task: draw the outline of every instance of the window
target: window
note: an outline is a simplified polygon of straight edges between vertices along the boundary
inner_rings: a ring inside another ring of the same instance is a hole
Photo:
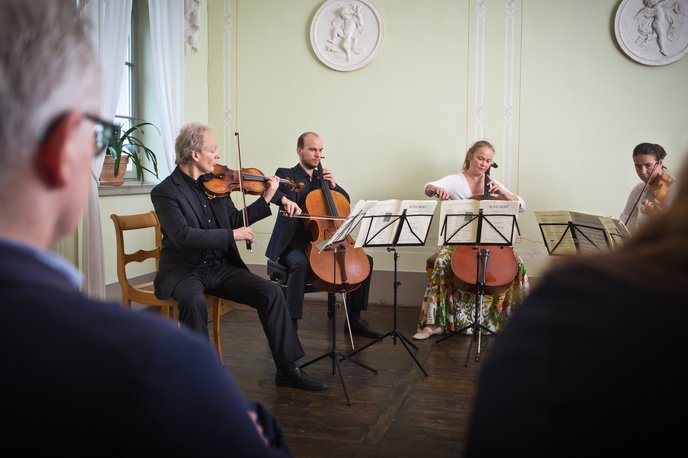
[[[135,2],[132,8],[131,20],[129,26],[127,49],[127,56],[124,63],[125,67],[121,89],[115,114],[115,123],[120,124],[132,125],[132,124],[138,116],[137,81],[136,39],[136,7]],[[136,178],[131,162],[128,162],[125,178]]]

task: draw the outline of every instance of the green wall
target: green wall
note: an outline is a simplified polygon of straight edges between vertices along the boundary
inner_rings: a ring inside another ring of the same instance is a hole
[[[486,138],[496,146],[498,167],[492,175],[526,199],[528,209],[518,220],[522,235],[514,245],[528,266],[530,276],[539,276],[550,262],[532,212],[540,210],[575,210],[614,216],[619,215],[631,187],[637,182],[630,155],[634,145],[647,140],[665,145],[669,169],[676,169],[688,153],[688,130],[686,124],[688,58],[660,67],[645,66],[628,59],[615,43],[614,17],[619,0],[530,0],[512,1],[425,0],[373,0],[384,21],[384,42],[376,60],[358,71],[338,72],[321,64],[310,47],[310,23],[322,0],[205,0],[199,53],[186,52],[186,121],[208,122],[214,128],[226,165],[237,168],[235,132],[240,132],[242,164],[272,174],[277,167],[296,164],[295,144],[298,134],[310,129],[321,133],[325,148],[324,166],[331,169],[353,199],[421,199],[424,182],[458,171],[467,147],[478,138]],[[399,270],[423,273],[426,258],[437,249],[437,225],[435,221],[426,247],[400,247]],[[274,223],[274,216],[254,225],[257,239],[252,253],[241,252],[248,264],[265,265],[264,251]],[[129,200],[140,202],[133,208],[151,207],[147,196],[102,198],[104,228],[111,225],[108,210],[130,208]],[[383,249],[371,250],[377,270],[392,270],[393,258]],[[116,281],[114,262],[106,261],[107,283]],[[111,259],[115,249],[108,246],[106,232],[106,260]]]

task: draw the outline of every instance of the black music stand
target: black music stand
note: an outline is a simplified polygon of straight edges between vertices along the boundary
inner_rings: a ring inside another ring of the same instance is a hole
[[[610,249],[610,240],[608,239],[606,231],[602,228],[586,225],[573,223],[571,220],[565,223],[553,223],[547,222],[539,223],[540,230],[546,247],[550,256],[558,256],[593,252],[603,252],[603,250],[594,240],[604,240],[605,247]],[[561,228],[561,232],[557,238],[551,238],[553,228]],[[593,234],[599,232],[598,238]]]
[[[327,357],[332,358],[332,375],[338,374],[340,379],[347,403],[351,407],[351,403],[342,373],[339,361],[346,359],[376,374],[376,370],[358,361],[351,359],[351,355],[343,353],[337,350],[336,341],[336,310],[332,317],[332,345],[329,351],[299,366],[303,368]],[[336,289],[337,285],[336,277],[337,269],[337,253],[346,237],[353,229],[353,217],[350,222],[348,217],[347,222],[335,233],[331,239],[323,244],[319,247],[320,251],[333,251],[333,291],[328,291],[329,293],[341,293],[345,312],[347,314],[346,293],[346,289],[343,283],[341,289]]]
[[[373,341],[347,355],[350,357],[391,336],[395,345],[398,338],[421,371],[427,376],[428,374],[408,346],[418,350],[417,346],[407,337],[397,329],[397,293],[398,287],[401,283],[397,281],[397,263],[399,255],[396,249],[397,246],[424,246],[433,214],[408,214],[405,208],[401,215],[382,215],[364,216],[372,220],[364,237],[364,246],[387,247],[387,252],[393,252],[394,260],[394,276],[393,285],[394,291],[393,314],[393,328]],[[390,242],[378,241],[376,237],[396,223],[397,225],[393,238]],[[409,222],[411,218],[422,219],[422,228],[416,228],[419,232],[424,229],[424,235],[419,236]],[[383,219],[382,227],[371,234],[374,218]]]
[[[477,214],[472,213],[446,214],[441,233],[445,234],[444,243],[448,245],[469,245],[476,246],[476,277],[474,309],[474,321],[437,340],[438,344],[447,339],[460,334],[467,329],[472,329],[472,336],[467,352],[464,366],[468,366],[468,360],[474,340],[477,341],[475,361],[479,361],[482,345],[481,340],[483,332],[487,335],[494,335],[494,332],[482,324],[482,311],[484,304],[486,281],[486,274],[489,255],[490,250],[481,246],[487,244],[493,246],[511,246],[515,227],[517,230],[516,216],[512,214],[495,214],[485,215],[481,207]],[[508,237],[489,219],[494,217],[499,218],[511,218],[511,227]],[[448,221],[450,217],[461,217],[464,222],[448,237]],[[457,235],[464,235],[458,239],[465,239],[465,233],[472,232],[474,224],[478,226],[475,232],[475,240],[459,242],[454,241]],[[489,240],[485,240],[484,233],[489,229],[494,236]]]

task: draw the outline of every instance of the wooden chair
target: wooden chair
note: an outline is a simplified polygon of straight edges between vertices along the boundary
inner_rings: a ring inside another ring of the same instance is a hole
[[[169,318],[171,314],[175,321],[179,318],[176,302],[172,299],[159,300],[155,295],[152,281],[135,283],[127,276],[126,265],[133,262],[141,262],[151,259],[155,259],[155,271],[159,270],[159,262],[162,244],[162,236],[158,218],[154,211],[141,214],[121,215],[111,214],[115,228],[117,249],[117,274],[122,296],[122,302],[126,307],[131,308],[131,302],[149,306],[159,307],[163,317]],[[143,230],[153,231],[155,237],[154,242],[149,249],[140,249],[134,252],[126,252],[124,238],[124,231]],[[219,297],[206,295],[206,300],[211,308],[211,312],[213,332],[213,341],[221,361],[222,357],[220,330],[221,302]]]

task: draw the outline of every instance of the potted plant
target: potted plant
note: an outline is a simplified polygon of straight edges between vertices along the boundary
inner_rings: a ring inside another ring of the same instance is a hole
[[[106,155],[99,183],[106,185],[122,185],[124,178],[124,173],[120,173],[120,166],[124,165],[126,170],[127,162],[131,161],[136,172],[137,179],[142,183],[144,182],[144,170],[158,178],[157,155],[136,135],[144,133],[143,127],[148,126],[155,128],[160,135],[159,129],[150,122],[140,121],[125,129],[126,122],[116,126],[106,151]],[[143,161],[144,156],[147,162],[151,168],[145,165]]]

